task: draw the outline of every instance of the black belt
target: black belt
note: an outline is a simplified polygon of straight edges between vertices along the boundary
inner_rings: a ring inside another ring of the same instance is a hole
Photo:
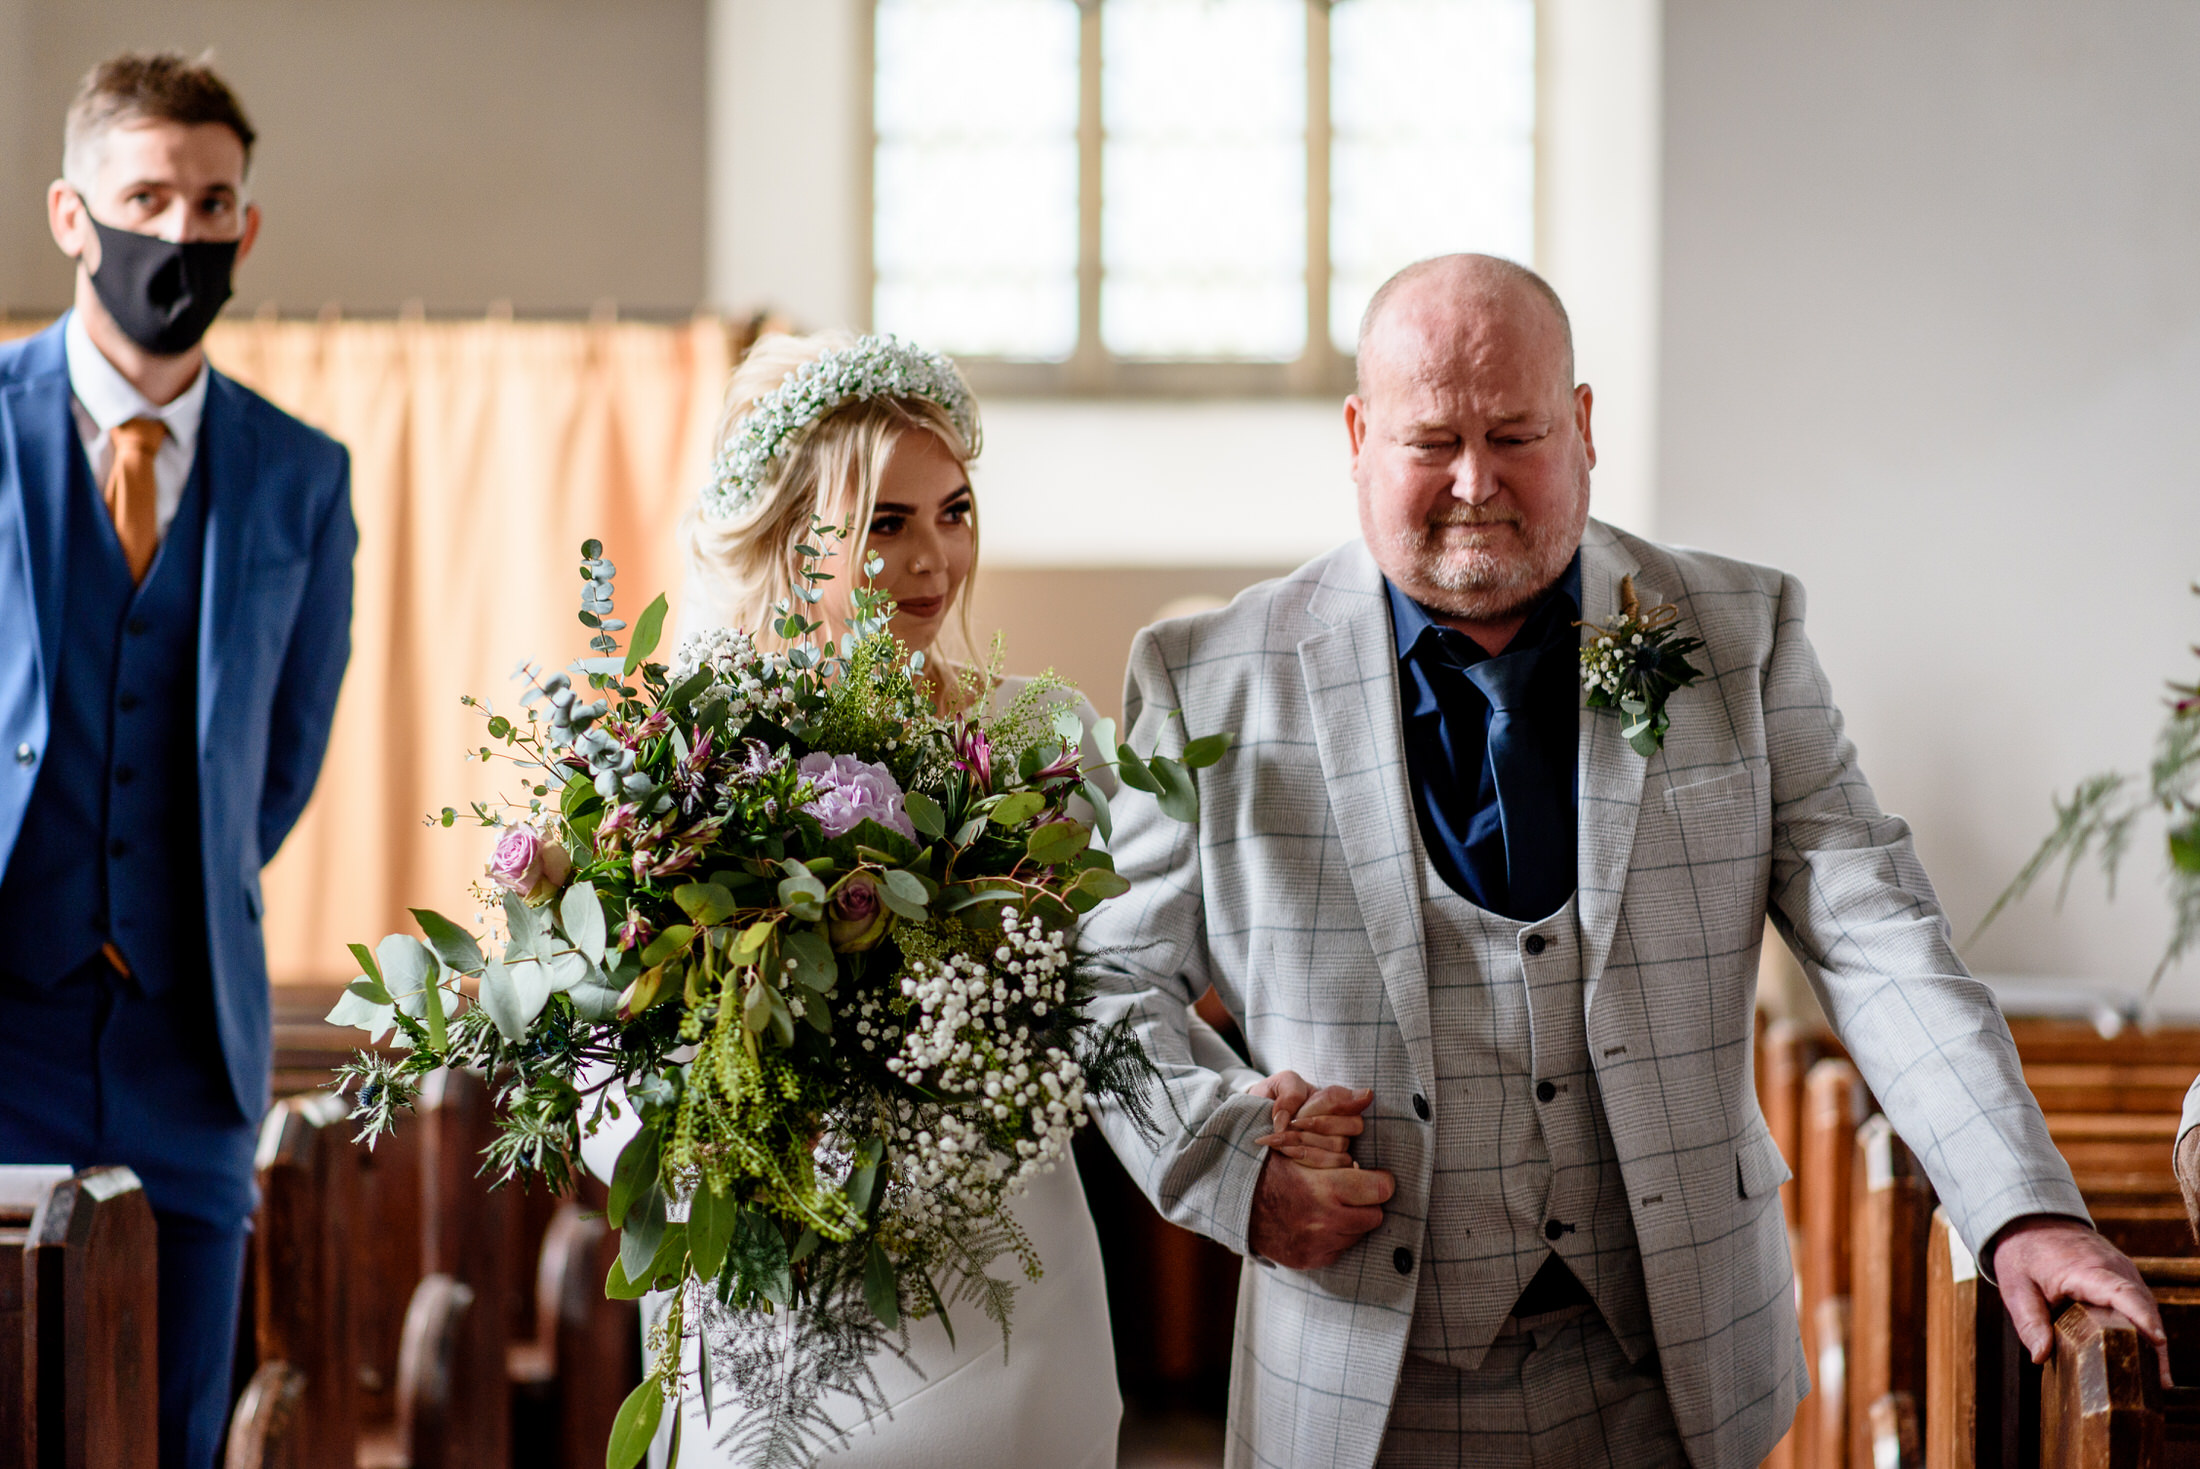
[[[1573,1272],[1557,1254],[1550,1253],[1516,1302],[1511,1313],[1515,1318],[1539,1315],[1579,1305],[1594,1305],[1592,1298]]]

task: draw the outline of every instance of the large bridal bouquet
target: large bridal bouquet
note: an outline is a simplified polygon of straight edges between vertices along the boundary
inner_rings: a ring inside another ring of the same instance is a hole
[[[618,1157],[607,1209],[621,1242],[608,1293],[676,1292],[652,1339],[649,1375],[620,1411],[606,1459],[614,1468],[638,1462],[663,1413],[690,1390],[729,1410],[728,1446],[759,1463],[805,1464],[852,1426],[832,1420],[832,1396],[868,1414],[884,1405],[868,1362],[878,1350],[906,1350],[908,1320],[974,1306],[1007,1335],[1017,1269],[1035,1280],[1042,1264],[1005,1204],[1063,1156],[1091,1098],[1107,1094],[1140,1118],[1150,1066],[1127,1031],[1087,1020],[1088,987],[1067,941],[1079,915],[1127,888],[1091,836],[1109,831],[1108,799],[1090,776],[1105,764],[1179,820],[1196,816],[1192,770],[1223,757],[1227,735],[1191,740],[1177,758],[1136,755],[1103,719],[1090,736],[1049,679],[994,712],[942,719],[920,681],[921,661],[890,637],[882,595],[855,591],[851,630],[835,644],[815,620],[823,526],[773,627],[785,649],[765,652],[738,630],[693,637],[665,664],[651,661],[665,609],[657,598],[620,654],[609,564],[594,541],[583,547],[581,616],[593,654],[560,673],[522,668],[529,692],[516,718],[479,704],[491,743],[480,754],[514,761],[524,788],[508,807],[474,806],[472,818],[500,832],[482,898],[497,932],[480,936],[430,910],[413,910],[422,932],[351,947],[362,971],[328,1019],[396,1040],[342,1069],[366,1140],[387,1131],[435,1067],[478,1067],[496,1086],[500,1127],[488,1169],[566,1189],[581,1137],[632,1107],[641,1128]]]

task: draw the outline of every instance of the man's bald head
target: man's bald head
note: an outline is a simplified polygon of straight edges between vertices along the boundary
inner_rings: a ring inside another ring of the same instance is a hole
[[[1476,318],[1527,311],[1543,317],[1561,364],[1559,387],[1570,388],[1574,385],[1574,360],[1570,318],[1557,292],[1538,273],[1513,261],[1490,255],[1463,253],[1429,258],[1404,267],[1378,287],[1362,316],[1357,339],[1358,391],[1367,396],[1369,379],[1367,365],[1371,354],[1426,351],[1431,336],[1446,336]]]

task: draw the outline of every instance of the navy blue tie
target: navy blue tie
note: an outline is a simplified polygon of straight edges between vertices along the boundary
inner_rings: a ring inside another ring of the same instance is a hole
[[[1533,922],[1554,913],[1574,891],[1576,843],[1571,798],[1572,746],[1561,750],[1542,748],[1550,742],[1538,739],[1532,716],[1531,693],[1543,650],[1534,648],[1485,659],[1462,671],[1488,699],[1492,709],[1487,727],[1486,756],[1497,791],[1506,861],[1507,916]]]

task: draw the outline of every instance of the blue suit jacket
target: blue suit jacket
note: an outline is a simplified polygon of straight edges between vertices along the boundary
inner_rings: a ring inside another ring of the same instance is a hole
[[[267,1106],[272,1038],[259,871],[298,820],[319,773],[348,652],[356,530],[350,509],[348,453],[343,446],[215,371],[210,376],[198,451],[207,472],[208,518],[202,571],[196,702],[200,838],[214,1007],[227,1074],[244,1119],[255,1123]],[[0,871],[20,841],[37,837],[21,829],[49,735],[49,710],[64,598],[64,508],[70,456],[80,452],[60,322],[34,337],[0,347]]]

